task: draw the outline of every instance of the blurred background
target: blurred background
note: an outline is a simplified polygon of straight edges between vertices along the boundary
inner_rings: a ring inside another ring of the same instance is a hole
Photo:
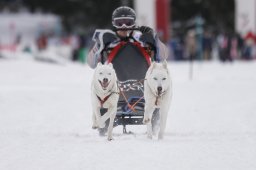
[[[168,47],[170,51],[170,55],[169,60],[179,61],[192,59],[199,60],[216,60],[232,62],[234,60],[252,60],[256,58],[255,42],[256,38],[256,0],[227,0],[223,1],[209,0],[103,0],[57,0],[53,1],[45,0],[0,0],[0,58],[7,58],[32,57],[41,60],[70,60],[85,63],[88,51],[92,45],[91,37],[95,29],[111,29],[111,15],[114,9],[122,5],[133,7],[137,14],[137,25],[147,25],[155,29],[162,40]]]

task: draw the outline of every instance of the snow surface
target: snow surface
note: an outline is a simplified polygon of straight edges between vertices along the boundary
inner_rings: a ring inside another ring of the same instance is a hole
[[[68,63],[64,64],[53,64],[30,60],[0,59],[0,170],[7,170],[121,170],[168,170],[256,170],[256,164],[256,62],[236,62],[232,64],[223,64],[216,62],[209,62],[195,63],[193,80],[189,80],[188,75],[189,68],[188,63],[182,62],[169,64],[173,80],[173,101],[169,114],[165,138],[160,141],[146,139],[146,126],[128,126],[128,130],[134,132],[133,136],[122,134],[122,127],[114,128],[113,132],[115,140],[110,142],[104,137],[100,137],[97,132],[91,128],[90,84],[93,70],[84,65]]]

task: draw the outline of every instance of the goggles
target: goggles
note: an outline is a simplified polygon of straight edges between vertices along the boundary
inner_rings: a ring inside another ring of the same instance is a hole
[[[114,27],[119,28],[131,28],[135,26],[135,22],[134,18],[130,17],[120,17],[118,18],[114,18],[114,19],[112,23]]]

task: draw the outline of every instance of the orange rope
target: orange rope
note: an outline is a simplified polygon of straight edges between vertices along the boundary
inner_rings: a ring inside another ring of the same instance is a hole
[[[135,109],[134,108],[138,102],[142,100],[144,97],[143,95],[139,100],[138,100],[131,106],[134,111]]]
[[[123,92],[120,88],[119,88],[122,95],[127,103],[128,107],[134,112],[135,112],[134,108],[131,106]]]
[[[131,109],[134,113],[136,110],[134,108],[138,102],[139,102],[145,97],[143,96],[132,105],[128,102],[128,100],[123,92],[120,88],[119,86],[119,89],[127,104],[130,110]],[[142,79],[137,82],[141,83],[145,80],[147,79]]]

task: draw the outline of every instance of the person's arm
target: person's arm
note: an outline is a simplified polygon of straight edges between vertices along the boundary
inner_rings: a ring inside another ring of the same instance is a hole
[[[115,32],[114,32],[110,30],[103,30],[97,29],[99,30],[95,30],[92,40],[96,43],[90,51],[87,57],[87,61],[88,65],[92,68],[94,68],[96,67],[98,62],[101,62],[102,54],[102,52],[105,48],[108,45],[112,42],[116,40],[116,37]]]
[[[160,41],[157,35],[152,28],[146,26],[143,26],[139,27],[139,29],[142,33],[142,35],[140,39],[143,42],[150,45],[153,50],[153,53],[151,54],[155,55],[154,59],[157,61],[162,61],[167,59],[169,55],[169,53],[168,49],[163,42]]]
[[[98,62],[100,62],[101,56],[99,49],[99,44],[97,43],[95,43],[91,50],[89,52],[87,57],[87,61],[88,65],[92,68],[95,68],[96,67]]]
[[[157,56],[160,61],[167,60],[169,56],[169,50],[165,44],[159,40],[159,39],[158,37],[156,41],[157,47],[156,46]]]

